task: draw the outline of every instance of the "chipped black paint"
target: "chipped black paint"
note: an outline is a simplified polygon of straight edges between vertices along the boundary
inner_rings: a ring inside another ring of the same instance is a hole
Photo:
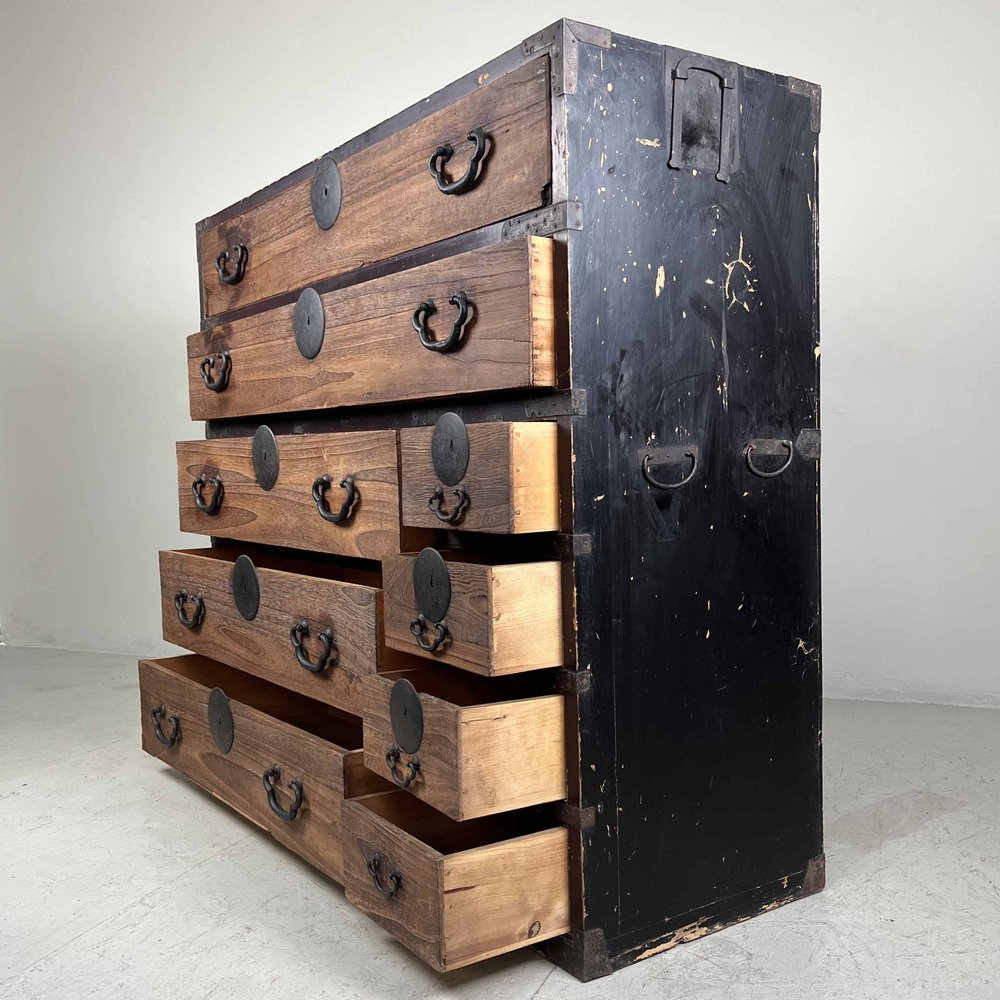
[[[803,429],[818,427],[818,305],[815,296],[816,135],[810,131],[812,100],[784,78],[736,66],[738,168],[720,183],[721,92],[717,78],[692,72],[680,170],[670,168],[672,71],[690,53],[614,36],[611,49],[579,44],[577,92],[567,97],[570,197],[584,202],[584,229],[568,234],[572,307],[572,385],[588,393],[588,414],[573,416],[575,532],[593,536],[593,554],[576,561],[579,666],[592,670],[592,688],[579,696],[581,803],[597,807],[596,824],[583,834],[583,930],[603,931],[612,966],[635,961],[690,913],[708,925],[725,923],[800,887],[808,860],[821,853],[818,467],[797,452],[785,473],[769,480],[752,474],[744,451],[750,440],[795,440]],[[639,464],[645,450],[696,447],[699,472],[680,490],[657,490],[644,481]]]

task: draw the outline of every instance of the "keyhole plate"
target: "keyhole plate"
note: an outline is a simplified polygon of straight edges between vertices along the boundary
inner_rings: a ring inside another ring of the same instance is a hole
[[[325,331],[325,315],[321,298],[313,288],[306,288],[300,295],[296,303],[293,316],[293,329],[297,347],[302,356],[308,360],[314,359],[322,348]]]
[[[418,555],[413,566],[413,582],[415,599],[418,610],[431,623],[438,623],[444,619],[449,608],[452,594],[450,575],[447,565],[439,552],[432,548],[425,548]]]
[[[256,569],[251,559],[245,554],[238,557],[233,568],[231,583],[234,602],[242,617],[247,621],[253,621],[258,612],[260,601],[260,590],[259,581]]]
[[[332,155],[328,154],[322,158],[317,166],[311,186],[311,207],[317,225],[324,230],[330,229],[336,223],[341,207],[341,180],[338,166]]]
[[[259,486],[266,491],[271,491],[277,482],[279,471],[279,458],[278,447],[274,434],[267,425],[261,425],[255,433],[252,446],[252,461],[255,477]]]
[[[390,717],[393,733],[396,743],[404,753],[413,754],[419,750],[422,742],[424,727],[423,714],[418,692],[410,681],[402,679],[393,684],[390,697]]]
[[[467,429],[461,417],[452,411],[440,417],[434,428],[431,445],[432,457],[435,474],[444,485],[457,486],[466,475],[470,453],[469,439]]]
[[[228,697],[220,688],[214,688],[210,693],[208,701],[208,722],[213,741],[221,753],[228,754],[232,748],[234,741],[234,721]]]

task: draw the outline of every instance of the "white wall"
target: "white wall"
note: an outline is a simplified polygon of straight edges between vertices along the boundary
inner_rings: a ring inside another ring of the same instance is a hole
[[[7,642],[149,653],[160,650],[156,551],[192,542],[178,532],[172,442],[204,431],[187,420],[183,338],[198,326],[194,222],[394,113],[564,15],[822,83],[824,88],[822,162],[825,664],[829,694],[999,704],[1000,488],[993,408],[1000,369],[995,305],[1000,244],[995,69],[1000,20],[995,0],[942,5],[938,0],[793,0],[756,6],[730,0],[702,4],[506,1],[502,4],[271,2],[4,2],[0,24],[0,203],[2,235],[0,282],[0,627]]]

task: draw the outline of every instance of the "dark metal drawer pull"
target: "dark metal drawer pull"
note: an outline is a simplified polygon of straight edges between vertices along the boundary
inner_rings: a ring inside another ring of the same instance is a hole
[[[295,820],[301,807],[303,798],[303,782],[299,779],[294,779],[288,783],[288,788],[294,792],[294,799],[287,811],[279,805],[275,792],[274,783],[281,780],[281,770],[277,765],[273,765],[263,773],[263,784],[267,795],[268,803],[273,813],[286,822]]]
[[[439,191],[449,195],[461,194],[473,188],[480,175],[480,166],[488,150],[488,137],[482,128],[476,128],[468,133],[467,140],[476,144],[468,168],[463,176],[455,180],[449,180],[444,171],[444,167],[454,155],[454,148],[448,143],[438,146],[430,158],[428,164],[429,172],[434,178]]]
[[[407,764],[407,772],[404,776],[396,769],[401,759],[402,749],[395,743],[386,754],[385,760],[393,781],[401,788],[407,788],[416,778],[420,770],[420,761],[415,755]]]
[[[207,480],[205,475],[201,475],[192,482],[192,492],[198,509],[207,514],[212,515],[216,514],[219,510],[223,501],[224,489],[221,477],[214,476]],[[207,482],[214,487],[214,492],[210,500],[206,502],[203,497],[203,490]]]
[[[205,606],[203,598],[199,595],[189,596],[187,592],[182,590],[176,593],[174,599],[175,608],[180,622],[185,628],[193,630],[200,626],[204,617]],[[194,605],[194,610],[190,616],[185,614],[184,606],[190,599]]]
[[[458,488],[453,491],[456,501],[454,509],[450,512],[446,512],[442,506],[444,499],[444,488],[438,485],[428,503],[429,509],[433,511],[440,521],[451,524],[458,522],[469,504],[468,494],[462,489]]]
[[[433,339],[426,323],[428,317],[437,311],[433,300],[425,300],[418,305],[412,317],[412,327],[417,334],[423,347],[431,351],[443,353],[452,351],[457,347],[469,322],[474,306],[469,300],[466,292],[460,290],[449,298],[448,302],[459,310],[449,336],[441,341]]]
[[[375,887],[385,899],[391,898],[397,895],[402,885],[402,877],[399,872],[393,871],[384,876],[382,871],[384,859],[381,853],[376,850],[367,861],[367,868]]]
[[[765,440],[761,439],[749,441],[744,450],[745,457],[748,467],[753,474],[763,478],[775,478],[787,470],[791,464],[794,456],[793,442],[787,439]],[[780,455],[782,450],[787,452],[787,457],[781,466],[771,471],[766,471],[754,464],[753,454],[756,448],[759,454],[770,455]]]
[[[411,634],[415,637],[420,648],[426,651],[435,652],[442,644],[448,635],[447,622],[443,619],[433,626],[436,632],[435,639],[431,643],[424,639],[423,632],[430,624],[424,614],[420,613],[410,624]]]
[[[340,481],[339,486],[347,491],[346,497],[337,513],[332,513],[325,497],[326,492],[332,484],[332,477],[327,474],[317,478],[312,487],[312,499],[316,504],[319,514],[327,521],[333,523],[343,523],[351,517],[354,508],[360,498],[353,476],[349,475]]]
[[[171,727],[170,735],[166,735],[161,728],[161,722],[165,714],[165,706],[161,704],[151,710],[151,716],[154,728],[154,734],[157,740],[166,747],[171,748],[176,744],[180,736],[180,720],[177,714],[170,715],[169,720]]]
[[[248,250],[245,244],[240,243],[233,246],[231,251],[227,250],[219,254],[216,260],[216,268],[221,283],[228,285],[236,285],[243,279],[248,258]],[[233,270],[228,272],[227,267],[232,262]]]
[[[304,620],[293,625],[290,631],[290,637],[295,653],[297,661],[303,668],[313,673],[320,673],[331,664],[331,653],[333,662],[338,657],[333,647],[333,630],[328,627],[321,632],[318,637],[321,644],[321,649],[315,662],[311,661],[303,647],[303,639],[309,635],[308,623]]]
[[[204,358],[200,365],[200,373],[205,386],[209,390],[215,392],[224,391],[228,385],[232,367],[232,360],[229,351],[224,351]],[[211,373],[215,368],[218,358],[219,364],[219,371],[214,378]]]
[[[691,460],[691,471],[679,481],[671,483],[666,483],[655,478],[650,470],[651,465],[658,464],[665,464],[676,461],[672,456],[666,456],[658,459],[649,453],[644,454],[641,463],[641,472],[647,483],[655,488],[663,490],[671,490],[680,488],[689,483],[694,476],[698,466],[698,454],[696,449],[685,449],[679,454]]]

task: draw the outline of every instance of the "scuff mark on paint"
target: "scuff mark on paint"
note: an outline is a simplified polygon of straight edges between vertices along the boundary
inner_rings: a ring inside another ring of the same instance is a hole
[[[658,298],[665,286],[665,269],[661,264],[657,270],[654,287],[656,297]]]

